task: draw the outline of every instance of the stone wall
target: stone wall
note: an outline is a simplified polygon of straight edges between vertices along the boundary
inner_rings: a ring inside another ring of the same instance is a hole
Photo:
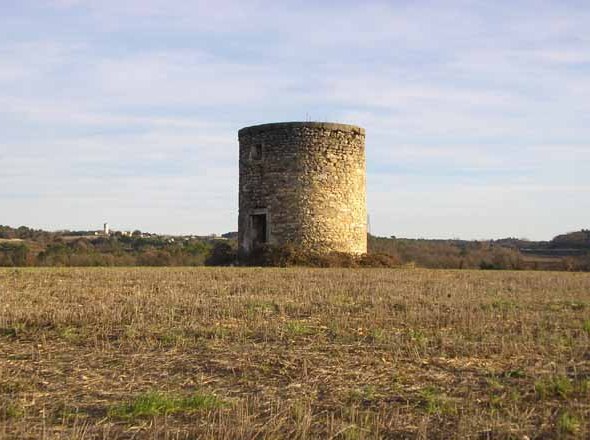
[[[291,243],[304,249],[322,252],[338,251],[357,254],[366,252],[367,246],[364,129],[352,125],[312,122],[291,122],[260,125],[244,128],[239,131],[239,247],[240,255],[247,255],[260,241],[275,245]]]

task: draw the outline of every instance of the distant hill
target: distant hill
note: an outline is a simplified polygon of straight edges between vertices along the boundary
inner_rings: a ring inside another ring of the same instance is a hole
[[[584,229],[583,230],[559,235],[552,239],[550,243],[550,248],[562,248],[581,249],[590,250],[590,230]]]

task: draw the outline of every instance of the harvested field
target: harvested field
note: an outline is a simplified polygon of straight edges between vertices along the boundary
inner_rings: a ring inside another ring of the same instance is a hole
[[[206,268],[98,269],[0,269],[0,438],[63,439],[315,438],[336,439],[413,438],[469,438],[478,439],[589,438],[590,425],[590,274],[497,271]]]

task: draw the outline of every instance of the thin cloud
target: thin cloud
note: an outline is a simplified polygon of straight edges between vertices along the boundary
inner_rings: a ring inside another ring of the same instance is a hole
[[[56,0],[41,2],[24,1],[11,4],[0,20],[7,37],[0,45],[0,169],[1,200],[9,215],[3,222],[34,224],[31,205],[44,212],[45,227],[86,224],[108,215],[120,224],[168,232],[221,232],[236,228],[237,182],[237,130],[243,126],[268,121],[318,119],[358,124],[367,128],[368,194],[372,224],[381,234],[480,237],[518,233],[543,239],[577,225],[574,217],[588,218],[590,208],[585,193],[590,185],[588,146],[590,135],[590,60],[588,56],[590,8],[581,4],[527,1],[517,3],[451,2],[443,7],[434,3],[398,2],[326,2],[304,8],[298,2],[233,2],[141,0]],[[547,210],[564,214],[546,217]]]

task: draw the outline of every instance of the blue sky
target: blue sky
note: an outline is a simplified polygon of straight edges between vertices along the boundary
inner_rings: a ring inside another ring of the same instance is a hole
[[[586,1],[327,1],[321,2],[145,0],[0,0],[0,224],[23,225],[47,229],[94,229],[107,220],[116,230],[138,229],[164,233],[220,233],[237,229],[237,129],[257,123],[309,119],[357,124],[366,128],[368,206],[373,234],[406,237],[483,239],[509,236],[542,239],[590,225],[590,3]]]

